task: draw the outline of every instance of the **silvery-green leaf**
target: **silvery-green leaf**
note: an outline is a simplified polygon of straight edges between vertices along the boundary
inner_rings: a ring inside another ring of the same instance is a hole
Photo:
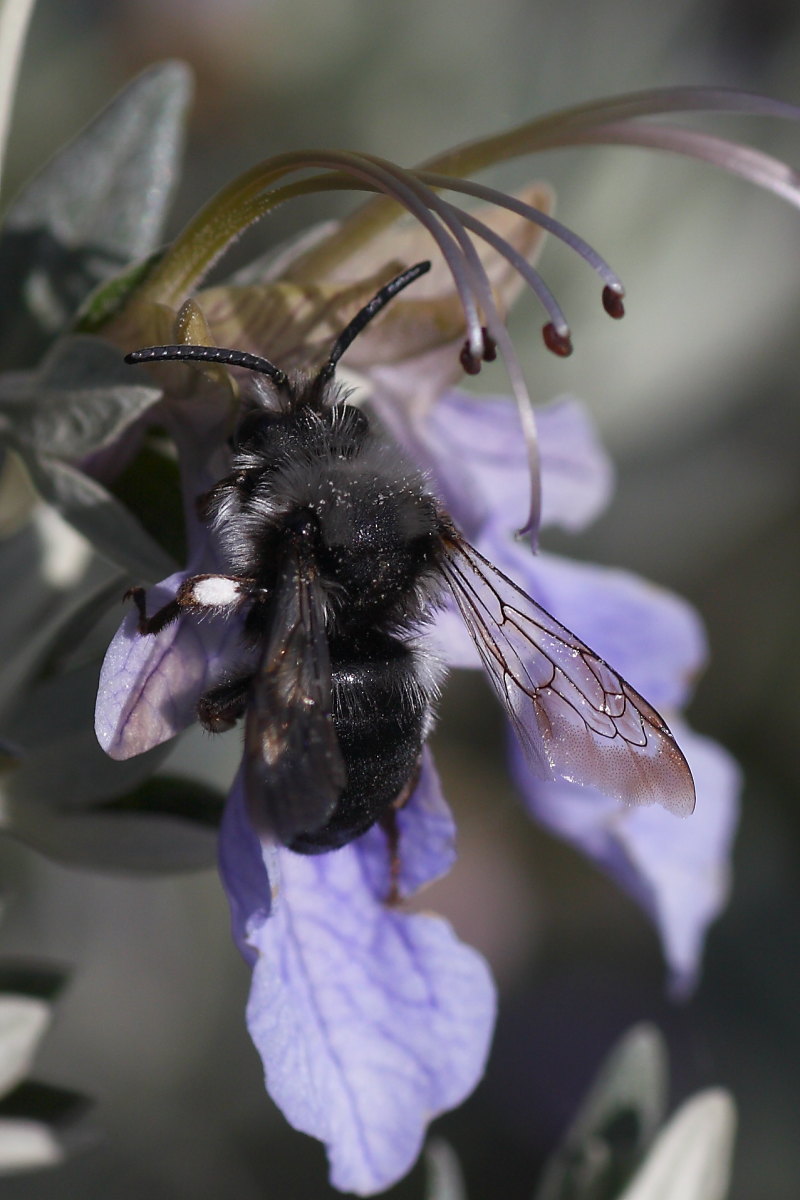
[[[4,807],[1,820],[12,831],[24,835],[26,806],[38,803],[57,814],[82,811],[129,793],[153,774],[166,755],[168,747],[156,748],[144,755],[121,762],[112,760],[100,749],[94,733],[93,716],[99,666],[96,660],[91,660],[71,670],[48,679],[27,690],[14,710],[6,718],[5,727],[10,738],[20,747],[21,765],[6,774],[0,784]]]
[[[452,1147],[444,1139],[434,1138],[429,1141],[425,1151],[425,1160],[427,1171],[427,1181],[426,1200],[468,1200],[458,1159]]]
[[[36,453],[21,444],[19,450],[36,488],[45,500],[52,504],[70,524],[87,538],[99,554],[141,583],[153,582],[173,574],[176,564],[125,507],[100,484],[77,469],[56,459]]]
[[[217,835],[211,825],[160,814],[131,814],[109,810],[60,813],[43,803],[14,801],[0,804],[3,830],[47,857],[66,866],[110,873],[171,874],[214,868],[217,854]]]
[[[17,79],[25,38],[34,0],[0,0],[0,181],[2,177],[7,138],[10,125]]]
[[[0,597],[0,729],[6,738],[8,711],[19,709],[20,693],[26,694],[36,679],[76,664],[78,655],[102,652],[116,624],[128,578],[91,553],[87,543],[51,508],[38,503],[29,524],[14,536],[0,543],[0,574],[5,582]],[[10,740],[6,746],[12,757],[19,757],[20,745]]]
[[[43,454],[74,462],[115,441],[124,430],[161,398],[161,391],[144,380],[137,382],[115,346],[92,337],[70,335],[55,344],[35,371],[10,373],[0,377],[0,418],[15,440]]]
[[[71,1090],[31,1081],[22,1083],[8,1096],[0,1102],[0,1173],[6,1174],[16,1171],[54,1165],[63,1161],[66,1155],[88,1141],[91,1135],[82,1120],[90,1104],[86,1097]]]
[[[89,292],[131,262],[152,252],[161,238],[164,217],[175,185],[182,144],[184,119],[190,95],[190,75],[184,64],[168,62],[155,66],[133,81],[70,145],[61,151],[25,188],[8,212],[0,252],[0,329],[2,333],[2,360],[9,365],[26,365],[36,360],[49,340],[66,327]]]
[[[730,1094],[722,1089],[709,1089],[690,1098],[675,1114],[658,1136],[646,1160],[618,1200],[723,1200],[728,1193],[731,1160],[736,1126],[736,1109]]]
[[[56,999],[61,992],[67,979],[67,971],[50,963],[26,958],[20,959],[4,958],[0,960],[0,994],[7,993],[51,1003]]]
[[[613,1200],[636,1169],[664,1114],[667,1085],[666,1049],[660,1034],[653,1026],[642,1024],[634,1027],[624,1036],[606,1060],[563,1141],[545,1168],[535,1200]]]
[[[56,1165],[64,1160],[64,1152],[54,1131],[41,1122],[28,1119],[4,1117],[0,1119],[0,1174],[7,1174]]]
[[[191,76],[186,64],[169,60],[148,69],[127,85],[111,103],[25,187],[8,212],[7,227],[12,230],[48,229],[57,240],[68,246],[86,246],[118,256],[124,261],[142,257],[154,249],[161,237],[163,222],[176,179],[183,140],[184,121],[191,91]]]
[[[44,1000],[29,996],[0,994],[0,1096],[6,1095],[27,1075],[39,1042],[47,1028],[50,1020],[50,1005]]]
[[[32,687],[19,708],[8,718],[7,727],[22,748],[22,764],[0,780],[0,829],[57,861],[76,866],[112,871],[170,872],[211,867],[216,859],[216,824],[222,808],[222,797],[209,786],[172,778],[151,778],[170,750],[166,745],[120,763],[106,756],[97,743],[92,722],[99,664],[91,661]]]
[[[69,670],[90,653],[104,648],[113,628],[109,630],[120,609],[126,586],[120,574],[114,573],[94,585],[66,595],[61,602],[38,627],[22,655],[30,673],[39,679],[57,675]]]

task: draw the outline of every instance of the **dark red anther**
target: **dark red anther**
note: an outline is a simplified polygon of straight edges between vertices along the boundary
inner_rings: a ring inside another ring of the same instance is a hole
[[[565,334],[558,333],[552,321],[544,326],[542,332],[544,341],[547,348],[553,353],[560,357],[568,357],[574,351],[569,333]]]
[[[482,348],[480,358],[476,358],[471,351],[468,339],[464,343],[460,352],[460,362],[465,372],[472,375],[476,375],[480,372],[482,361],[489,362],[495,361],[497,354],[497,345],[485,326],[482,329]]]
[[[625,314],[625,309],[622,296],[618,291],[609,286],[605,286],[602,293],[602,300],[603,306],[607,314],[614,319],[621,319]]]
[[[496,360],[497,356],[497,346],[496,342],[485,327],[482,327],[483,341],[483,353],[482,357],[485,362],[492,362]]]
[[[459,357],[462,368],[468,375],[477,375],[481,369],[481,360],[473,355],[468,340],[466,340],[461,349]]]

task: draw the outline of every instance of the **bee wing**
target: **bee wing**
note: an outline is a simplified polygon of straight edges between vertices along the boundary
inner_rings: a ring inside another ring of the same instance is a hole
[[[260,667],[253,681],[245,722],[245,775],[248,804],[256,827],[286,845],[298,834],[316,831],[328,821],[346,784],[346,770],[333,726],[331,665],[324,616],[324,599],[314,558],[299,539],[287,551],[271,603],[269,632]]]
[[[492,683],[513,722],[534,772],[544,779],[561,779],[590,786],[629,804],[659,804],[680,815],[688,815],[694,809],[695,793],[691,772],[666,723],[645,699],[583,642],[551,616],[452,529],[445,530],[444,573]]]

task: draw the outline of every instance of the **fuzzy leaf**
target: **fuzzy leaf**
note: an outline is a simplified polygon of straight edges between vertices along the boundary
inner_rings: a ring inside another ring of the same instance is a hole
[[[58,1165],[63,1160],[64,1154],[56,1136],[47,1126],[39,1122],[20,1118],[0,1118],[0,1175]]]
[[[26,187],[9,210],[0,249],[0,323],[4,365],[27,365],[36,359],[52,336],[65,328],[81,302],[96,285],[115,274],[131,260],[146,256],[160,241],[164,217],[174,188],[182,143],[184,118],[190,94],[190,78],[186,67],[175,61],[155,66],[135,80],[68,146],[61,151]]]
[[[545,1169],[535,1200],[580,1200],[583,1196],[595,1200],[613,1200],[641,1160],[659,1125],[665,1109],[667,1082],[666,1047],[655,1027],[643,1024],[634,1027],[620,1041],[606,1060],[563,1141]]]
[[[87,1141],[87,1130],[82,1120],[90,1104],[86,1097],[74,1091],[37,1082],[24,1082],[0,1102],[0,1174],[55,1165],[63,1161],[66,1155]]]
[[[116,440],[124,430],[161,398],[161,391],[144,380],[137,382],[118,349],[95,338],[78,336],[64,338],[53,347],[38,370],[0,377],[0,412],[14,438],[36,452],[74,463]]]
[[[35,997],[19,995],[0,995],[0,1095],[6,1095],[26,1076],[39,1043],[50,1021],[50,1006],[44,1001]]]
[[[70,524],[90,541],[97,552],[137,581],[156,581],[174,572],[174,562],[125,507],[100,484],[76,468],[57,459],[36,453],[20,444],[19,451],[37,489],[44,499],[53,505]]]
[[[694,1096],[681,1107],[659,1135],[647,1159],[628,1188],[620,1195],[619,1200],[723,1200],[728,1192],[736,1119],[736,1111],[730,1095],[722,1089],[710,1089]]]
[[[427,1182],[426,1200],[468,1200],[457,1156],[451,1146],[441,1138],[434,1138],[429,1142],[425,1152],[425,1159],[428,1177]]]

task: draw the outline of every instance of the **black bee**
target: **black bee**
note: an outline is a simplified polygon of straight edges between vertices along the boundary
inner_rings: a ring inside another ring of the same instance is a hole
[[[270,361],[241,351],[182,345],[144,348],[126,356],[132,364],[173,359],[207,361],[250,369],[263,377],[240,417],[233,441],[231,471],[198,501],[201,517],[212,529],[226,572],[186,578],[174,599],[148,618],[142,589],[133,589],[141,634],[154,634],[182,614],[239,614],[251,662],[207,691],[198,702],[198,720],[209,731],[225,730],[244,717],[245,788],[256,827],[296,852],[315,854],[345,845],[405,802],[415,787],[423,747],[430,731],[442,669],[424,650],[418,637],[448,587],[453,594],[487,671],[539,776],[588,784],[630,803],[660,803],[681,814],[692,810],[695,791],[688,766],[664,721],[631,686],[465,541],[419,471],[408,463],[334,381],[335,365],[357,334],[395,295],[430,268],[420,262],[383,287],[338,337],[325,364],[314,374],[286,374]]]

